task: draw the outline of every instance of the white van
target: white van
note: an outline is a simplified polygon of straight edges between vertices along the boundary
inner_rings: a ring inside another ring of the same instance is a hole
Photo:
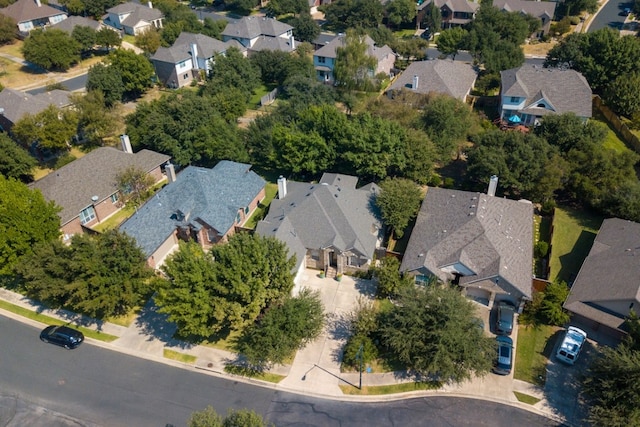
[[[587,338],[587,334],[580,329],[572,326],[570,326],[567,330],[563,339],[556,353],[556,358],[563,362],[573,365],[577,359],[584,344]]]

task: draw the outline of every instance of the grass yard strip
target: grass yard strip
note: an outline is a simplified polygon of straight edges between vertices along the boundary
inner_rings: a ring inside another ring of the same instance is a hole
[[[107,317],[105,320],[108,322],[119,326],[128,327],[130,326],[139,314],[141,310],[141,307],[136,307],[127,313],[123,315],[119,316]]]
[[[536,398],[536,397],[525,394],[520,392],[514,391],[514,394],[518,400],[519,401],[527,404],[534,405],[540,401],[541,399]]]
[[[46,324],[51,325],[65,325],[70,326],[82,332],[86,337],[106,342],[111,342],[118,338],[118,337],[91,329],[74,325],[52,317],[37,313],[23,307],[9,303],[5,301],[0,301],[0,308],[26,318]]]
[[[228,365],[223,369],[228,373],[251,378],[269,382],[277,384],[281,381],[286,377],[281,375],[275,374],[268,372],[262,372],[249,369],[240,366],[232,365]]]
[[[277,184],[273,183],[267,183],[265,190],[265,196],[263,200],[258,204],[258,206],[252,215],[243,226],[247,228],[254,229],[259,221],[264,218],[272,200],[273,200],[277,192]]]
[[[540,385],[544,385],[546,374],[546,366],[549,354],[553,345],[550,339],[560,328],[546,325],[532,326],[524,326],[520,325],[518,331],[514,378],[533,384]]]
[[[609,123],[599,109],[593,107],[593,116],[592,120],[598,121],[606,126],[608,131],[603,143],[603,147],[611,149],[619,153],[631,152],[631,150],[627,147],[625,143],[615,130]]]
[[[551,270],[550,281],[562,280],[568,282],[572,274],[577,274],[584,260],[588,254],[603,220],[603,216],[594,214],[584,210],[578,210],[564,206],[556,208],[553,226],[552,249],[550,263]]]
[[[361,390],[355,386],[349,385],[341,385],[339,386],[343,393],[347,395],[382,395],[393,394],[425,390],[434,390],[440,388],[442,384],[435,382],[408,382],[410,383],[405,383],[377,386],[363,386]]]
[[[167,349],[163,349],[163,356],[169,359],[174,360],[188,364],[195,364],[197,357],[195,356],[179,352]]]

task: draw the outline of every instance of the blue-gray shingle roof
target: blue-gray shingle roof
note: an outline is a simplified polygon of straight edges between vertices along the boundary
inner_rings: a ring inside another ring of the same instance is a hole
[[[250,170],[251,165],[229,161],[221,161],[212,169],[190,166],[177,176],[176,181],[163,188],[119,228],[134,238],[149,257],[170,237],[177,227],[188,225],[197,229],[203,222],[221,234],[225,234],[235,223],[238,210],[248,206],[264,187],[266,182],[254,172]]]

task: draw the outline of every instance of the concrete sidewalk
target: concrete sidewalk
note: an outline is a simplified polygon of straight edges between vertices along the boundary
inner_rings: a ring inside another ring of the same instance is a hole
[[[208,373],[290,392],[327,398],[355,401],[387,401],[427,395],[451,395],[489,400],[519,407],[569,424],[573,421],[560,418],[546,405],[542,390],[530,384],[513,379],[512,374],[505,377],[491,374],[456,385],[447,385],[438,390],[419,391],[392,395],[364,396],[344,394],[339,385],[355,387],[359,385],[360,373],[341,373],[342,347],[348,335],[348,314],[355,306],[358,295],[365,299],[372,298],[375,288],[371,282],[344,276],[341,282],[331,278],[319,278],[314,270],[306,270],[302,282],[305,287],[319,290],[328,315],[327,326],[319,338],[298,352],[291,366],[277,366],[269,371],[287,378],[276,384],[225,373],[225,366],[237,360],[237,354],[208,346],[195,345],[172,338],[177,327],[167,320],[167,316],[158,312],[152,300],[146,304],[134,322],[128,327],[111,324],[63,310],[52,310],[15,292],[0,288],[0,299],[30,310],[67,322],[107,333],[119,337],[111,343],[91,341],[106,348],[188,369],[198,369]],[[365,373],[361,376],[363,386],[390,385],[414,381],[403,373]],[[165,349],[196,356],[195,364],[187,364],[164,358]],[[513,391],[518,391],[542,399],[535,405],[528,405],[517,401]],[[0,310],[6,316],[37,326],[44,326],[7,311]]]

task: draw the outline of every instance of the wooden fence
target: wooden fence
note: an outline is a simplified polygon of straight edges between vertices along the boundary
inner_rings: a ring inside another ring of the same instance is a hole
[[[622,137],[628,146],[634,149],[638,153],[640,153],[640,139],[630,131],[628,127],[620,120],[618,116],[609,109],[603,102],[600,97],[596,95],[593,99],[593,106],[600,111],[607,121]]]

